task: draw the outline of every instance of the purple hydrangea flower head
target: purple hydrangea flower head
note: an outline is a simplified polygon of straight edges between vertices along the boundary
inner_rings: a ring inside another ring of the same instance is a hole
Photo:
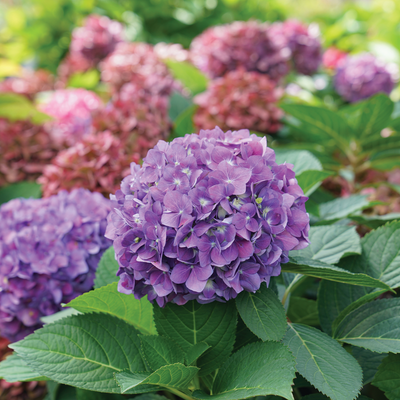
[[[337,91],[347,102],[356,102],[360,100],[368,98],[380,92],[390,94],[394,86],[397,70],[395,66],[387,65],[369,53],[363,53],[353,56],[349,56],[338,66],[334,80],[334,84]]]
[[[77,189],[69,193],[62,191],[54,196],[43,199],[14,199],[0,206],[0,218],[2,222],[0,226],[0,333],[11,341],[19,340],[41,326],[40,317],[55,313],[61,309],[61,303],[67,303],[79,295],[91,289],[98,263],[103,253],[112,243],[104,237],[107,222],[106,218],[111,208],[111,202],[98,193],[92,193],[84,189]]]
[[[243,290],[254,292],[258,290],[262,282],[269,283],[271,276],[280,275],[280,264],[288,261],[288,251],[295,249],[302,249],[308,245],[309,218],[304,205],[307,200],[297,182],[291,164],[277,165],[274,151],[267,147],[266,139],[250,134],[248,130],[222,132],[218,127],[212,130],[201,130],[199,135],[191,134],[168,143],[161,141],[149,152],[141,167],[132,163],[131,174],[122,181],[121,187],[112,198],[113,208],[108,217],[106,237],[114,241],[114,247],[119,267],[119,291],[140,298],[147,294],[149,300],[163,306],[168,302],[182,304],[194,299],[201,303],[230,300]]]
[[[220,77],[230,71],[242,68],[248,71],[254,71],[266,74],[272,79],[276,81],[287,74],[289,72],[288,63],[291,52],[287,45],[287,39],[282,36],[272,37],[270,30],[270,25],[253,21],[243,22],[239,20],[230,24],[213,27],[208,29],[194,39],[191,44],[190,51],[190,56],[194,64],[212,78]]]

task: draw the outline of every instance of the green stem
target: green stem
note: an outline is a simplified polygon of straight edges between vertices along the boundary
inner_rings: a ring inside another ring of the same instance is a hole
[[[297,274],[293,280],[286,289],[282,298],[282,304],[285,305],[285,303],[291,291],[293,291],[298,285],[304,277],[304,275],[298,274]]]
[[[166,397],[171,400],[176,400],[175,396],[170,392],[168,391],[164,391],[164,393],[165,397]]]
[[[168,388],[168,391],[171,392],[176,395],[186,400],[194,400],[193,398],[184,393],[179,391],[179,390],[171,388]]]
[[[302,397],[302,396],[298,388],[294,387],[293,389],[293,393],[294,393],[296,399],[301,399]]]

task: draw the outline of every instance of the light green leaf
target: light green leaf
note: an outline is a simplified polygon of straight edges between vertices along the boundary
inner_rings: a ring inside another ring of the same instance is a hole
[[[197,366],[201,368],[200,375],[206,375],[218,368],[228,358],[232,351],[235,339],[235,330],[237,319],[236,308],[234,302],[221,303],[217,302],[206,304],[200,304],[195,301],[190,301],[184,305],[168,304],[163,308],[158,307],[154,307],[154,313],[157,331],[160,335],[172,338],[186,353],[197,343],[204,342],[211,346],[197,361]]]
[[[80,312],[72,308],[67,308],[65,309],[60,311],[54,314],[47,316],[41,317],[40,319],[43,323],[47,324],[55,322],[63,318],[67,317],[71,315],[76,315],[80,314]]]
[[[34,182],[17,182],[19,183],[14,183],[0,188],[0,204],[6,203],[12,199],[17,198],[32,198],[37,199],[41,197],[41,186]]]
[[[118,317],[142,332],[146,334],[157,334],[153,318],[153,305],[148,301],[146,296],[139,300],[135,299],[134,295],[128,295],[118,292],[118,285],[115,281],[114,283],[86,293],[76,298],[67,305],[85,314],[93,312],[103,313]]]
[[[390,400],[400,400],[400,354],[389,354],[383,361],[379,367],[372,384],[377,387],[384,392],[386,397]]]
[[[338,326],[335,334],[335,338],[346,343],[365,348],[378,353],[384,353],[391,352],[396,353],[400,352],[400,298],[387,299],[377,300],[363,305],[352,312],[345,317]]]
[[[0,379],[3,379],[10,383],[14,382],[25,381],[25,382],[30,381],[47,380],[49,379],[43,376],[33,369],[27,365],[21,357],[14,353],[7,357],[4,361],[0,362]]]
[[[260,342],[250,344],[242,348],[230,357],[219,370],[214,382],[211,396],[199,391],[194,392],[193,396],[195,399],[208,400],[229,400],[244,399],[249,397],[258,396],[274,395],[281,396],[289,400],[293,399],[292,394],[291,385],[295,375],[295,361],[288,348],[280,343],[269,341],[271,342]]]
[[[301,323],[306,325],[317,326],[319,325],[319,319],[318,314],[317,301],[295,296],[291,296],[288,310],[287,315],[291,322],[296,323]]]
[[[286,317],[284,307],[274,292],[263,283],[259,290],[254,293],[244,291],[240,293],[236,299],[236,306],[241,317],[251,331],[264,341],[271,340],[280,341],[286,333]]]
[[[100,81],[100,74],[98,70],[93,69],[83,72],[78,72],[74,74],[69,78],[67,86],[77,88],[94,89]]]
[[[184,362],[184,354],[181,348],[170,339],[170,338],[158,336],[141,336],[140,339],[142,344],[141,349],[143,358],[150,371],[155,371],[164,366],[169,364],[182,363]]]
[[[283,340],[283,341],[290,349],[296,358],[296,368],[300,374],[304,377],[315,387],[321,392],[329,397],[333,400],[354,400],[358,395],[362,385],[362,371],[355,359],[334,340],[326,334],[314,328],[308,326],[297,324],[289,324],[289,328]]]
[[[120,393],[120,389],[114,379],[114,372],[144,370],[145,366],[139,353],[140,343],[137,331],[132,326],[117,318],[103,313],[71,316],[45,326],[23,340],[10,345],[25,362],[38,373],[58,382],[84,389],[112,393]]]
[[[362,147],[363,152],[368,153],[375,153],[382,152],[388,150],[392,150],[400,147],[400,134],[394,134],[388,137],[373,137],[368,139],[363,142]]]
[[[296,176],[299,185],[303,190],[305,196],[308,196],[314,192],[320,185],[324,179],[333,174],[333,172],[313,170],[308,170],[303,172],[298,176]]]
[[[170,389],[187,390],[187,387],[199,370],[197,367],[190,366],[188,367],[180,363],[174,363],[176,364],[166,365],[160,368],[151,374],[126,372],[116,373],[115,377],[121,389],[121,393],[131,393],[131,389],[135,389],[138,385],[155,385],[163,388]]]
[[[344,256],[352,254],[361,254],[361,250],[360,239],[355,227],[332,225],[324,226],[311,227],[309,233],[310,245],[304,249],[289,252],[290,256],[300,256],[319,260],[331,264],[335,264]]]
[[[303,172],[311,170],[316,171],[322,171],[322,166],[320,162],[313,154],[308,151],[304,150],[289,150],[275,149],[276,159],[277,164],[289,163],[294,165],[294,171],[298,174],[302,174]]]
[[[200,342],[190,348],[190,350],[186,352],[185,356],[186,362],[189,365],[195,364],[195,361],[207,350],[211,347],[212,346],[210,346],[204,342]]]
[[[180,114],[176,119],[174,125],[173,135],[169,138],[171,140],[177,137],[182,137],[186,135],[191,133],[196,132],[196,128],[194,127],[193,118],[198,106],[194,105],[189,107]]]
[[[368,196],[364,195],[353,195],[346,198],[338,198],[334,200],[319,205],[319,214],[320,220],[325,221],[332,221],[347,217],[352,214],[358,211],[369,207],[371,203],[367,200]]]
[[[166,60],[165,62],[170,70],[174,78],[178,80],[195,95],[206,90],[207,88],[208,80],[206,76],[199,70],[191,64],[187,62],[179,62],[171,60]]]
[[[382,361],[387,355],[386,353],[375,353],[369,350],[358,347],[352,347],[352,354],[360,365],[363,371],[363,384],[365,385],[372,382],[379,367]]]
[[[97,289],[103,286],[105,286],[111,283],[119,281],[119,277],[115,276],[118,271],[119,267],[118,263],[115,258],[115,252],[113,246],[112,246],[106,250],[102,256],[100,260],[99,265],[96,271],[96,276],[94,282],[94,288]]]
[[[352,285],[380,288],[384,288],[390,291],[390,287],[384,283],[367,275],[358,273],[356,274],[341,268],[315,260],[297,256],[295,257],[289,257],[289,263],[281,265],[282,272],[288,272],[305,275],[328,280],[345,283]]]

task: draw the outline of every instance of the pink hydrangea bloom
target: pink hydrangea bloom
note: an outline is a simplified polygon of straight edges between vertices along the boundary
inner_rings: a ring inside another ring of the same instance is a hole
[[[336,70],[337,67],[343,63],[347,56],[347,53],[338,49],[334,47],[330,47],[324,52],[322,60],[322,63],[325,68],[331,70]]]
[[[99,108],[102,103],[100,99],[95,93],[82,89],[68,89],[55,91],[47,101],[40,105],[41,110],[46,113],[55,118],[55,120],[45,124],[50,133],[56,143],[61,144],[73,145],[90,132],[92,120],[91,113],[95,110]]]
[[[241,67],[248,71],[256,71],[262,73],[268,74],[271,79],[278,80],[288,73],[288,60],[291,53],[285,38],[278,36],[274,38],[271,34],[269,25],[264,23],[259,23],[255,21],[243,22],[237,21],[230,24],[213,27],[208,29],[194,39],[190,47],[192,60],[197,67],[206,73],[212,78],[220,77],[229,71],[237,69]]]
[[[154,47],[154,51],[160,59],[171,59],[175,61],[182,62],[190,60],[190,52],[182,47],[182,45],[174,43],[170,43],[158,42]]]
[[[278,108],[276,104],[282,94],[282,89],[276,87],[275,83],[265,75],[255,72],[248,72],[242,69],[226,73],[228,74],[212,81],[207,91],[198,95],[194,99],[194,103],[200,105],[194,117],[194,122],[197,127],[207,129],[212,129],[217,126],[224,130],[230,129],[234,130],[246,128],[254,131],[266,133],[274,133],[279,129],[280,125],[279,121],[283,114],[282,110]]]
[[[132,161],[139,162],[138,157],[127,156],[119,139],[115,137],[109,132],[103,132],[98,134],[91,134],[86,136],[72,147],[59,153],[54,159],[51,164],[45,167],[42,175],[37,181],[43,185],[43,196],[46,197],[53,195],[64,189],[70,191],[76,188],[83,188],[88,189],[93,192],[101,192],[104,196],[108,198],[110,193],[114,193],[118,188],[122,177],[126,176],[129,172],[129,166]]]

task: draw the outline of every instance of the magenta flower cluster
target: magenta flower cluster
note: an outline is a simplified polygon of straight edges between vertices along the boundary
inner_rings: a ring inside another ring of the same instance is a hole
[[[131,174],[122,181],[121,188],[113,197],[113,209],[109,215],[106,236],[114,241],[114,247],[119,267],[119,291],[140,298],[145,295],[162,306],[169,302],[183,304],[195,298],[200,303],[229,300],[244,290],[254,292],[259,289],[262,282],[269,283],[270,277],[280,275],[280,264],[288,261],[288,251],[308,246],[309,217],[305,209],[306,198],[297,182],[291,164],[277,165],[274,151],[267,147],[266,139],[250,134],[248,130],[224,132],[217,128],[175,139],[170,144],[160,141],[148,154],[141,166],[131,163]]]
[[[98,193],[92,193],[84,189],[78,189],[68,193],[62,190],[58,195],[43,199],[14,199],[0,206],[0,293],[0,334],[12,341],[20,340],[42,325],[40,317],[55,313],[61,309],[61,303],[66,303],[81,294],[91,289],[98,263],[103,253],[112,243],[104,237],[106,226],[106,219],[111,207],[110,201]]]
[[[394,76],[397,72],[396,67],[392,68],[376,58],[372,54],[366,53],[362,53],[354,56],[349,56],[338,66],[334,80],[334,86],[343,99],[349,102],[356,102],[360,100],[368,98],[380,92],[390,94],[394,86],[395,81]]]

